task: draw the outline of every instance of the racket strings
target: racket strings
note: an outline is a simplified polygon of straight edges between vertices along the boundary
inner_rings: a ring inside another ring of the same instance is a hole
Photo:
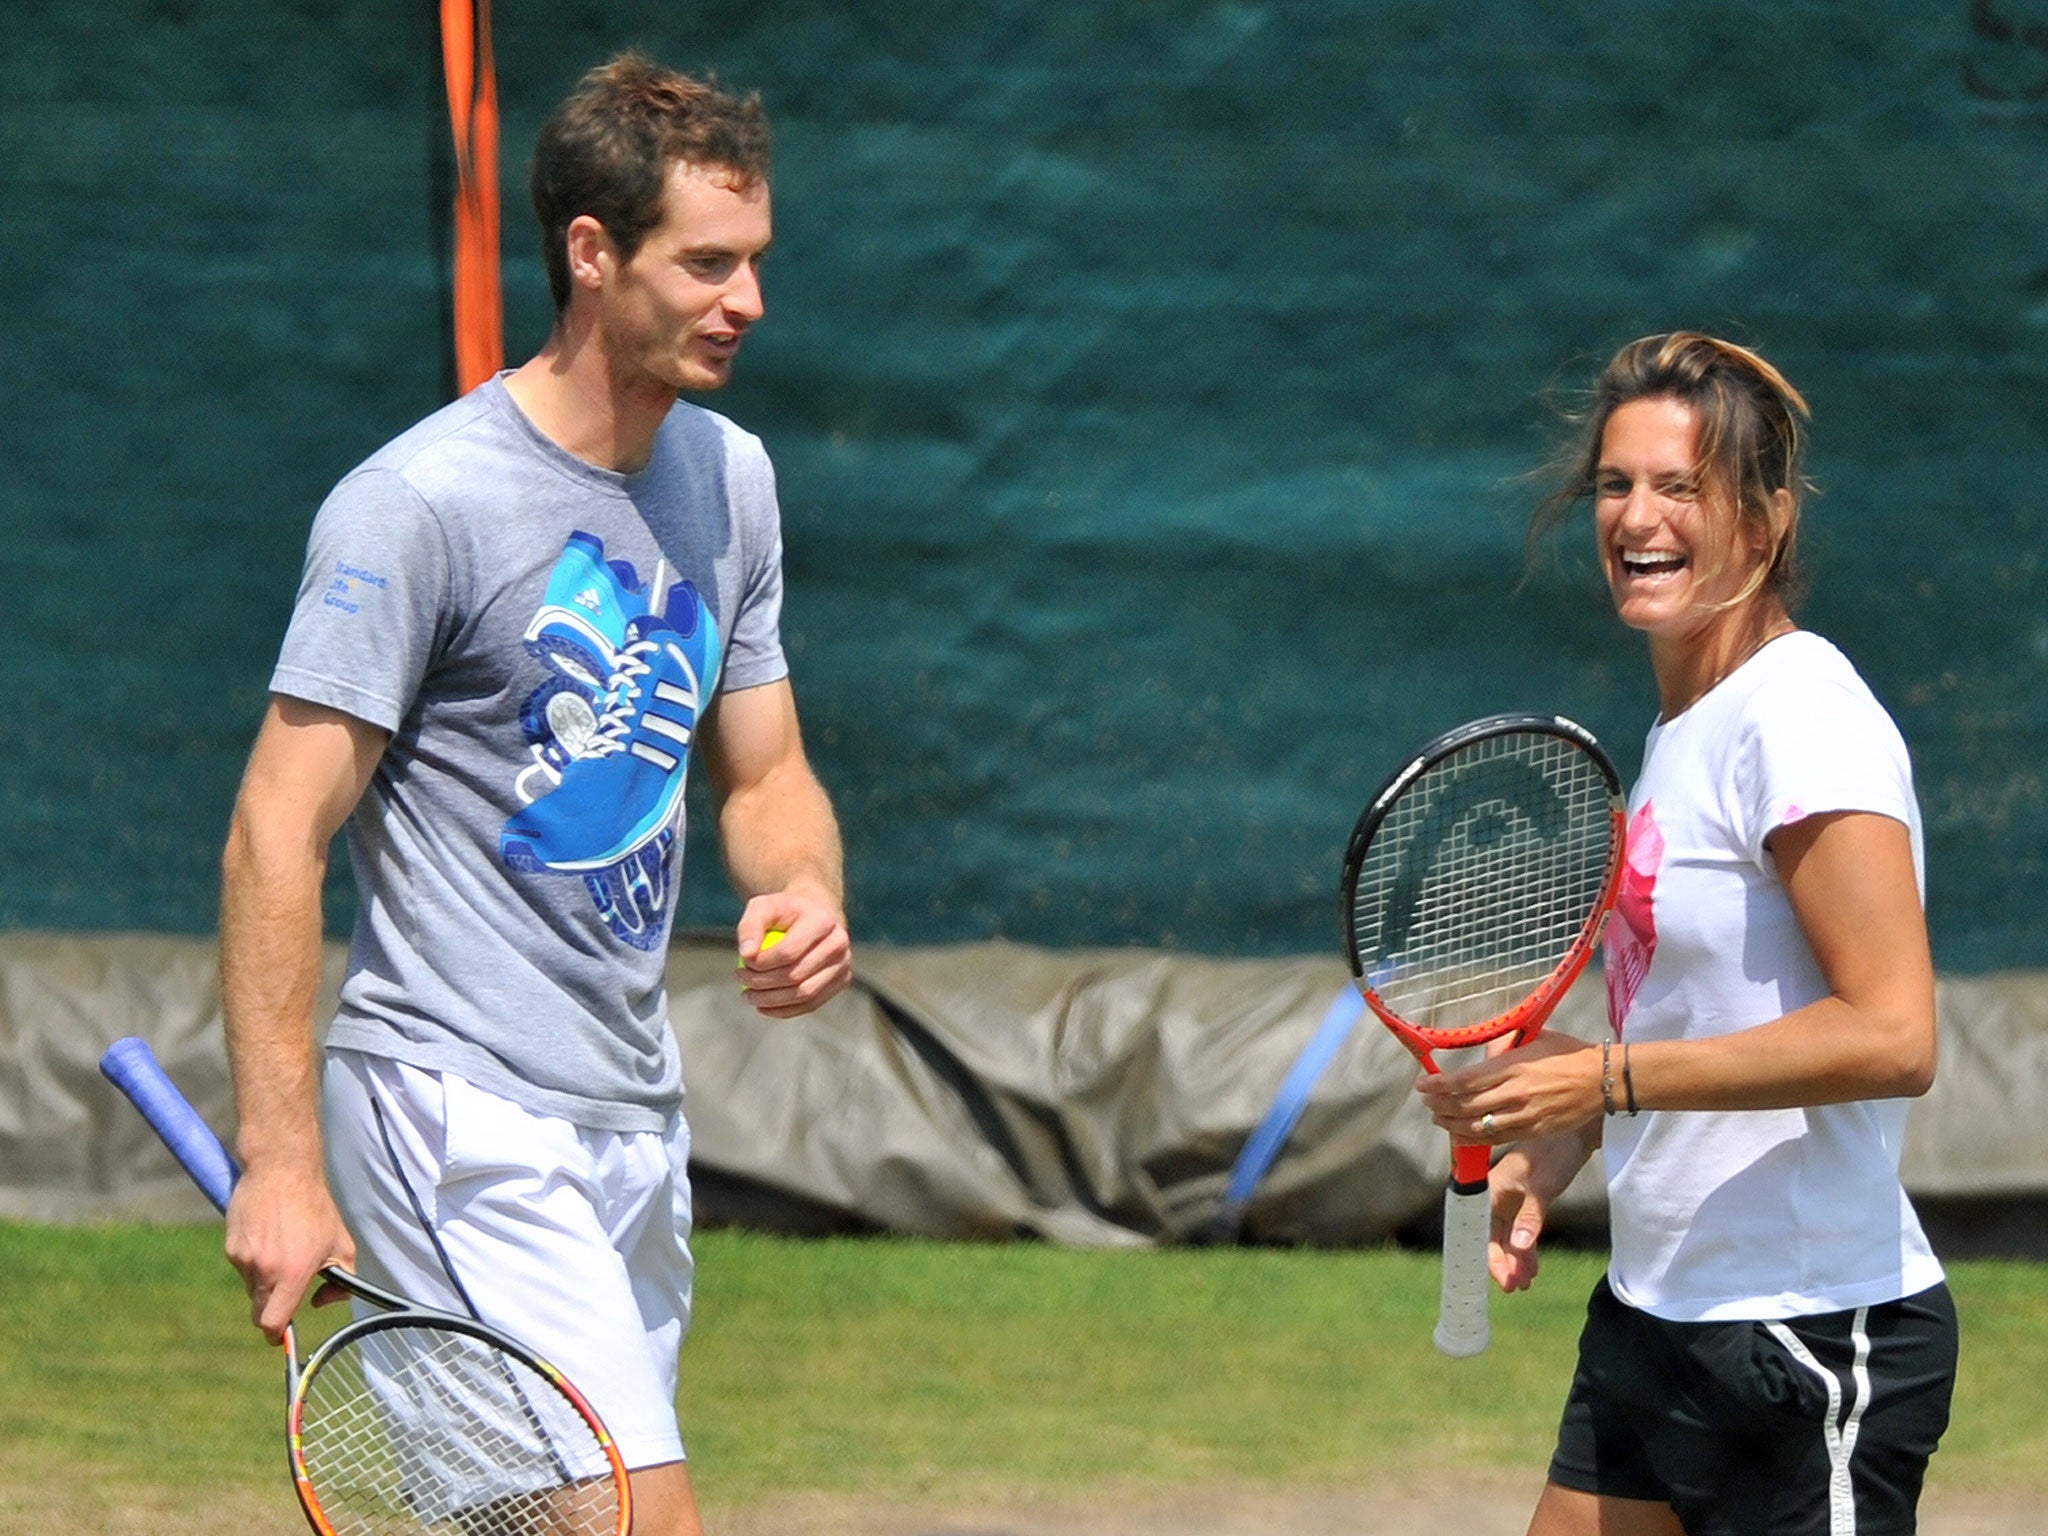
[[[1482,739],[1424,769],[1391,806],[1365,849],[1354,893],[1353,938],[1362,974],[1392,1011],[1420,1028],[1459,1029],[1484,1023],[1512,1009],[1544,983],[1579,941],[1606,888],[1614,848],[1613,789],[1599,763],[1573,743],[1545,732],[1512,732]]]
[[[404,1532],[437,1536],[617,1536],[621,1504],[604,1443],[581,1411],[549,1378],[476,1336],[436,1326],[407,1323],[354,1336],[316,1362],[302,1388],[293,1445],[306,1485],[337,1536],[398,1536]]]

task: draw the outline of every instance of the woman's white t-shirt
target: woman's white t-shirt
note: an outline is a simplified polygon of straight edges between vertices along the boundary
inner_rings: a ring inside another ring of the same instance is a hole
[[[1630,802],[1627,871],[1603,945],[1611,1025],[1626,1043],[1719,1037],[1774,1020],[1829,993],[1764,843],[1774,830],[1813,814],[1866,810],[1906,824],[1924,899],[1922,833],[1907,751],[1897,728],[1844,656],[1821,637],[1798,631],[1771,642],[1679,716],[1653,726]],[[1857,1307],[1910,1295],[1941,1281],[1943,1275],[1897,1176],[1908,1101],[1886,1098],[1801,1109],[1645,1112],[1604,1121],[1612,1232],[1611,1287],[1624,1302],[1668,1320],[1775,1319]]]

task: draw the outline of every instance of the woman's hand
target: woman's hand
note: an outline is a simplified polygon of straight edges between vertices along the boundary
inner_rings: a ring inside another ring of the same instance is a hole
[[[1600,1055],[1596,1045],[1565,1035],[1539,1034],[1534,1040],[1475,1064],[1421,1077],[1417,1086],[1434,1120],[1458,1142],[1498,1145],[1575,1130],[1601,1118],[1604,1108]]]
[[[1516,1145],[1497,1161],[1491,1173],[1492,1231],[1489,1246],[1489,1273],[1505,1293],[1529,1289],[1539,1270],[1538,1242],[1551,1203],[1564,1192],[1592,1152],[1592,1141],[1582,1132],[1568,1131]]]

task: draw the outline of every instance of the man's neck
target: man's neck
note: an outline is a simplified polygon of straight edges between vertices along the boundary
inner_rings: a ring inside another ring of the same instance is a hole
[[[535,427],[569,453],[595,466],[623,473],[635,473],[649,462],[654,436],[677,398],[675,392],[640,381],[625,382],[587,329],[579,332],[560,324],[539,353],[505,378],[506,390]]]

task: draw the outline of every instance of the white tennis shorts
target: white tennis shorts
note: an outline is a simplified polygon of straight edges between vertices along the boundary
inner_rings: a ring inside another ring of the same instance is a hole
[[[591,1402],[631,1468],[676,1461],[685,1456],[675,1411],[679,1349],[688,1330],[693,1286],[687,1124],[679,1113],[664,1133],[598,1131],[532,1112],[457,1077],[354,1051],[329,1051],[324,1079],[324,1124],[330,1183],[358,1247],[362,1275],[424,1305],[462,1314],[470,1312],[449,1271],[483,1321],[506,1332],[559,1369]]]

